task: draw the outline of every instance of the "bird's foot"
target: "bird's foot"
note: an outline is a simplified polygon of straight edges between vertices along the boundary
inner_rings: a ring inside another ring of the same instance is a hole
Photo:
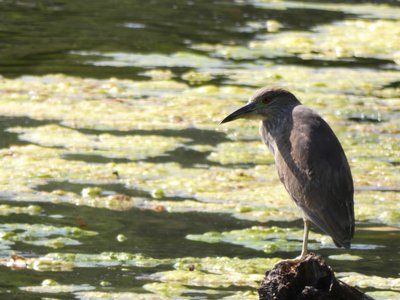
[[[279,264],[286,264],[293,265],[298,263],[307,255],[305,254],[301,254],[301,255],[296,257],[292,259],[286,259],[278,261],[274,266],[274,267],[278,265]]]

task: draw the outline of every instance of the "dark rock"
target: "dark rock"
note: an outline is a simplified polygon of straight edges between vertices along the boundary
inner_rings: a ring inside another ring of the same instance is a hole
[[[357,289],[346,284],[336,278],[332,270],[320,256],[310,253],[302,259],[297,262],[283,261],[276,264],[272,270],[267,271],[264,279],[258,291],[260,300],[370,300],[374,300]]]

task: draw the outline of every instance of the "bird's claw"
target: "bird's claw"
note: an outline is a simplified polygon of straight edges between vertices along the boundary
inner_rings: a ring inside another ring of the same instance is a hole
[[[285,259],[281,260],[276,263],[275,263],[274,267],[277,266],[277,265],[282,263],[283,264],[288,264],[293,265],[299,263],[306,255],[307,254],[303,254],[301,255],[291,259]]]

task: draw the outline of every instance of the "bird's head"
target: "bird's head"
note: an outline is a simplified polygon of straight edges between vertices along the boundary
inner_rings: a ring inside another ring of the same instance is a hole
[[[247,119],[252,119],[265,120],[269,119],[274,116],[279,112],[288,108],[301,104],[297,98],[291,93],[283,89],[278,89],[262,88],[252,95],[246,105],[242,107],[230,114],[221,121],[221,124],[229,122],[240,118]]]

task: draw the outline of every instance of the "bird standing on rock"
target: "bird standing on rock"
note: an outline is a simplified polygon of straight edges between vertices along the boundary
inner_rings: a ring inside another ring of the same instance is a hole
[[[271,151],[274,157],[279,178],[295,203],[304,212],[304,234],[302,251],[299,259],[304,257],[307,253],[308,234],[310,225],[310,221],[327,234],[331,236],[337,247],[350,248],[355,226],[353,197],[354,189],[350,168],[341,144],[328,124],[313,110],[301,104],[299,100],[291,93],[283,89],[273,89],[263,88],[255,93],[249,100],[248,104],[228,115],[221,123],[225,123],[238,119],[260,119],[260,130],[261,138]]]

